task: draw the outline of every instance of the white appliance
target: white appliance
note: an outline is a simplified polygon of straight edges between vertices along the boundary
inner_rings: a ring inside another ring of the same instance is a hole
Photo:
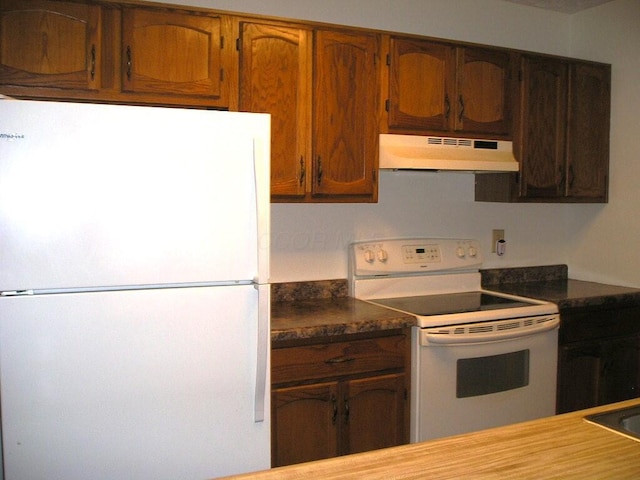
[[[270,468],[269,364],[269,153],[270,121],[267,115],[182,109],[9,100],[0,100],[0,395],[5,480],[68,479],[200,479]]]
[[[353,244],[351,249],[350,288],[356,298],[416,316],[416,325],[412,330],[411,439],[415,442],[464,433],[529,420],[555,414],[559,315],[557,306],[551,303],[488,291],[481,288],[480,266],[482,262],[481,248],[476,240],[414,238],[364,241]]]

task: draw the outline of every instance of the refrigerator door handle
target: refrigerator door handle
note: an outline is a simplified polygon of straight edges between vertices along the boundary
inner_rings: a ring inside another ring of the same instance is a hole
[[[269,364],[270,330],[269,326],[270,310],[270,285],[266,284],[254,286],[259,292],[258,308],[257,343],[257,358],[256,373],[254,423],[263,422],[265,418],[265,400],[269,370]]]
[[[258,266],[257,277],[254,279],[257,284],[264,284],[270,281],[269,261],[270,249],[270,235],[269,235],[270,223],[270,143],[262,138],[256,137],[254,140],[254,164],[255,188],[257,232]]]

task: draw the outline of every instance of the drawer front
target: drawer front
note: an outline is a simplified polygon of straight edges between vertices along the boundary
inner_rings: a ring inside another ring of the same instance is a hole
[[[271,364],[272,384],[288,382],[302,381],[392,369],[401,369],[405,367],[405,359],[409,353],[409,345],[405,334],[346,342],[291,347],[272,350]]]

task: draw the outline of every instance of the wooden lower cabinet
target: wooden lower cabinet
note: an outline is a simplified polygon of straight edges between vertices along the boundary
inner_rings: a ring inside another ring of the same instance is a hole
[[[338,421],[338,382],[333,382],[272,389],[272,466],[280,466],[333,457],[338,455],[338,438],[336,425]]]
[[[388,447],[408,443],[409,429],[409,407],[408,402],[410,345],[408,341],[410,337],[409,332],[382,337],[349,339],[343,341],[273,349],[272,357],[272,467],[281,466]]]
[[[616,402],[640,396],[640,306],[627,308],[583,309],[572,309],[562,312],[559,343],[557,413],[563,413]]]

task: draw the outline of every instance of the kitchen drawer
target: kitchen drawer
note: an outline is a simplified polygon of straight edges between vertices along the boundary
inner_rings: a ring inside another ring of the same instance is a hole
[[[606,305],[598,308],[592,307],[565,309],[561,310],[561,323],[559,333],[560,346],[575,342],[616,337],[627,337],[636,335],[640,333],[640,307],[636,306],[618,308]]]
[[[272,384],[315,380],[327,377],[333,377],[393,369],[404,369],[409,346],[406,335],[392,336],[341,342],[272,349],[271,366]]]

